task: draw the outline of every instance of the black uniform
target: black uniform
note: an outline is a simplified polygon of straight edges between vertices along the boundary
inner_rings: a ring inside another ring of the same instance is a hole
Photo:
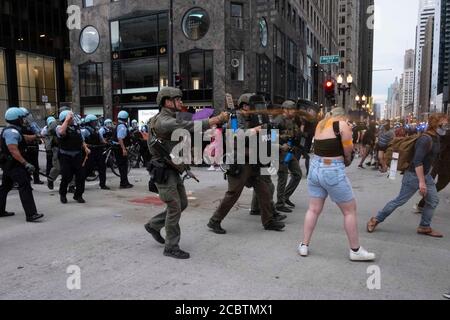
[[[26,143],[26,147],[23,154],[22,154],[25,160],[33,165],[36,169],[36,170],[33,174],[34,183],[43,183],[40,181],[39,170],[39,144],[38,140],[34,140],[33,142]],[[30,125],[28,125],[22,129],[22,134],[25,135],[33,135],[37,134]]]
[[[67,188],[73,177],[75,174],[75,183],[76,185],[75,198],[81,198],[84,192],[85,186],[85,176],[84,169],[82,166],[84,160],[82,151],[83,139],[80,128],[73,126],[68,126],[65,136],[59,136],[59,156],[62,178],[59,192],[61,196],[67,196]]]
[[[2,131],[1,138],[1,153],[2,161],[1,166],[3,171],[2,184],[0,187],[0,214],[4,214],[6,209],[6,202],[8,193],[13,187],[14,183],[18,184],[20,197],[27,219],[31,218],[38,213],[37,211],[33,195],[28,172],[23,165],[13,158],[6,144],[4,136],[5,133],[10,130],[15,130],[14,134],[20,135],[18,146],[20,152],[23,156],[27,146],[25,142],[21,128],[17,126],[9,126]]]
[[[98,129],[88,125],[84,128],[88,133],[87,137],[85,137],[85,142],[88,146],[91,152],[86,162],[85,168],[86,178],[93,170],[97,169],[99,173],[100,187],[106,187],[106,159],[104,153],[105,145],[101,139]]]

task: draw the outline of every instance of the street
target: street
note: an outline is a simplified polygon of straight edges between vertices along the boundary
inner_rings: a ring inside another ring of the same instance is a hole
[[[49,191],[46,186],[36,186],[34,193],[39,211],[46,215],[42,223],[30,224],[25,222],[17,191],[12,191],[8,199],[8,210],[16,212],[16,216],[0,220],[0,299],[206,299],[259,299],[264,300],[293,299],[440,299],[450,286],[450,222],[449,209],[450,190],[444,190],[434,221],[434,227],[448,236],[441,240],[424,237],[416,234],[419,217],[413,213],[413,201],[398,211],[372,235],[365,232],[365,223],[388,201],[399,193],[400,180],[392,181],[370,169],[360,170],[355,162],[348,172],[358,200],[361,244],[378,255],[374,263],[353,263],[349,261],[347,241],[343,228],[343,217],[334,204],[328,202],[315,234],[308,258],[301,258],[296,251],[307,206],[307,195],[304,178],[292,201],[298,205],[293,214],[288,214],[286,231],[280,233],[264,231],[259,218],[248,215],[251,192],[247,188],[237,205],[223,223],[228,235],[220,236],[209,231],[205,225],[227,189],[221,172],[209,172],[204,168],[194,170],[202,182],[188,181],[186,185],[190,198],[190,205],[181,218],[182,239],[181,248],[191,253],[191,260],[179,261],[162,256],[163,248],[144,230],[144,223],[163,210],[159,200],[147,191],[148,173],[143,169],[133,169],[130,181],[137,187],[126,191],[118,190],[119,179],[109,173],[108,178],[112,191],[101,191],[95,182],[87,184],[86,205],[75,204],[70,196],[68,205],[60,204],[57,191]],[[81,290],[68,290],[68,266],[78,266],[80,271]],[[380,268],[381,289],[368,290],[368,268],[375,265]]]

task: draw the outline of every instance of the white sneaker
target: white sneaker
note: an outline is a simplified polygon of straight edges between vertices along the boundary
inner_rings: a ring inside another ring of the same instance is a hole
[[[214,171],[217,169],[213,166],[212,166],[207,170],[210,171]]]
[[[300,256],[305,257],[309,256],[308,255],[308,251],[309,247],[306,245],[302,243],[301,243],[298,248],[298,253],[299,251]]]
[[[442,296],[447,299],[450,299],[450,292],[445,294]]]
[[[350,260],[353,261],[371,261],[375,260],[376,256],[374,253],[370,253],[365,249],[362,247],[360,247],[359,251],[355,253],[353,250],[350,250]]]

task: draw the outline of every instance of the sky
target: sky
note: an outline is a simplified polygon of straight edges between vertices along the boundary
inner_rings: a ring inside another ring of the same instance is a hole
[[[416,27],[418,19],[419,0],[375,0],[375,27],[374,50],[374,69],[393,69],[392,71],[374,72],[373,83],[373,95],[375,102],[384,104],[387,99],[387,94],[389,86],[394,82],[396,76],[400,77],[403,71],[404,57],[406,49],[415,49],[415,41]]]

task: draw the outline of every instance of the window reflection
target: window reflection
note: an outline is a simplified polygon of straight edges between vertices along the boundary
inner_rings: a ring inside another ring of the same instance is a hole
[[[16,55],[16,60],[17,78],[19,98],[20,105],[26,107],[33,109],[43,105],[42,99],[43,95],[48,97],[48,101],[52,106],[56,106],[57,96],[56,85],[55,62],[53,59],[35,55],[18,52]]]

